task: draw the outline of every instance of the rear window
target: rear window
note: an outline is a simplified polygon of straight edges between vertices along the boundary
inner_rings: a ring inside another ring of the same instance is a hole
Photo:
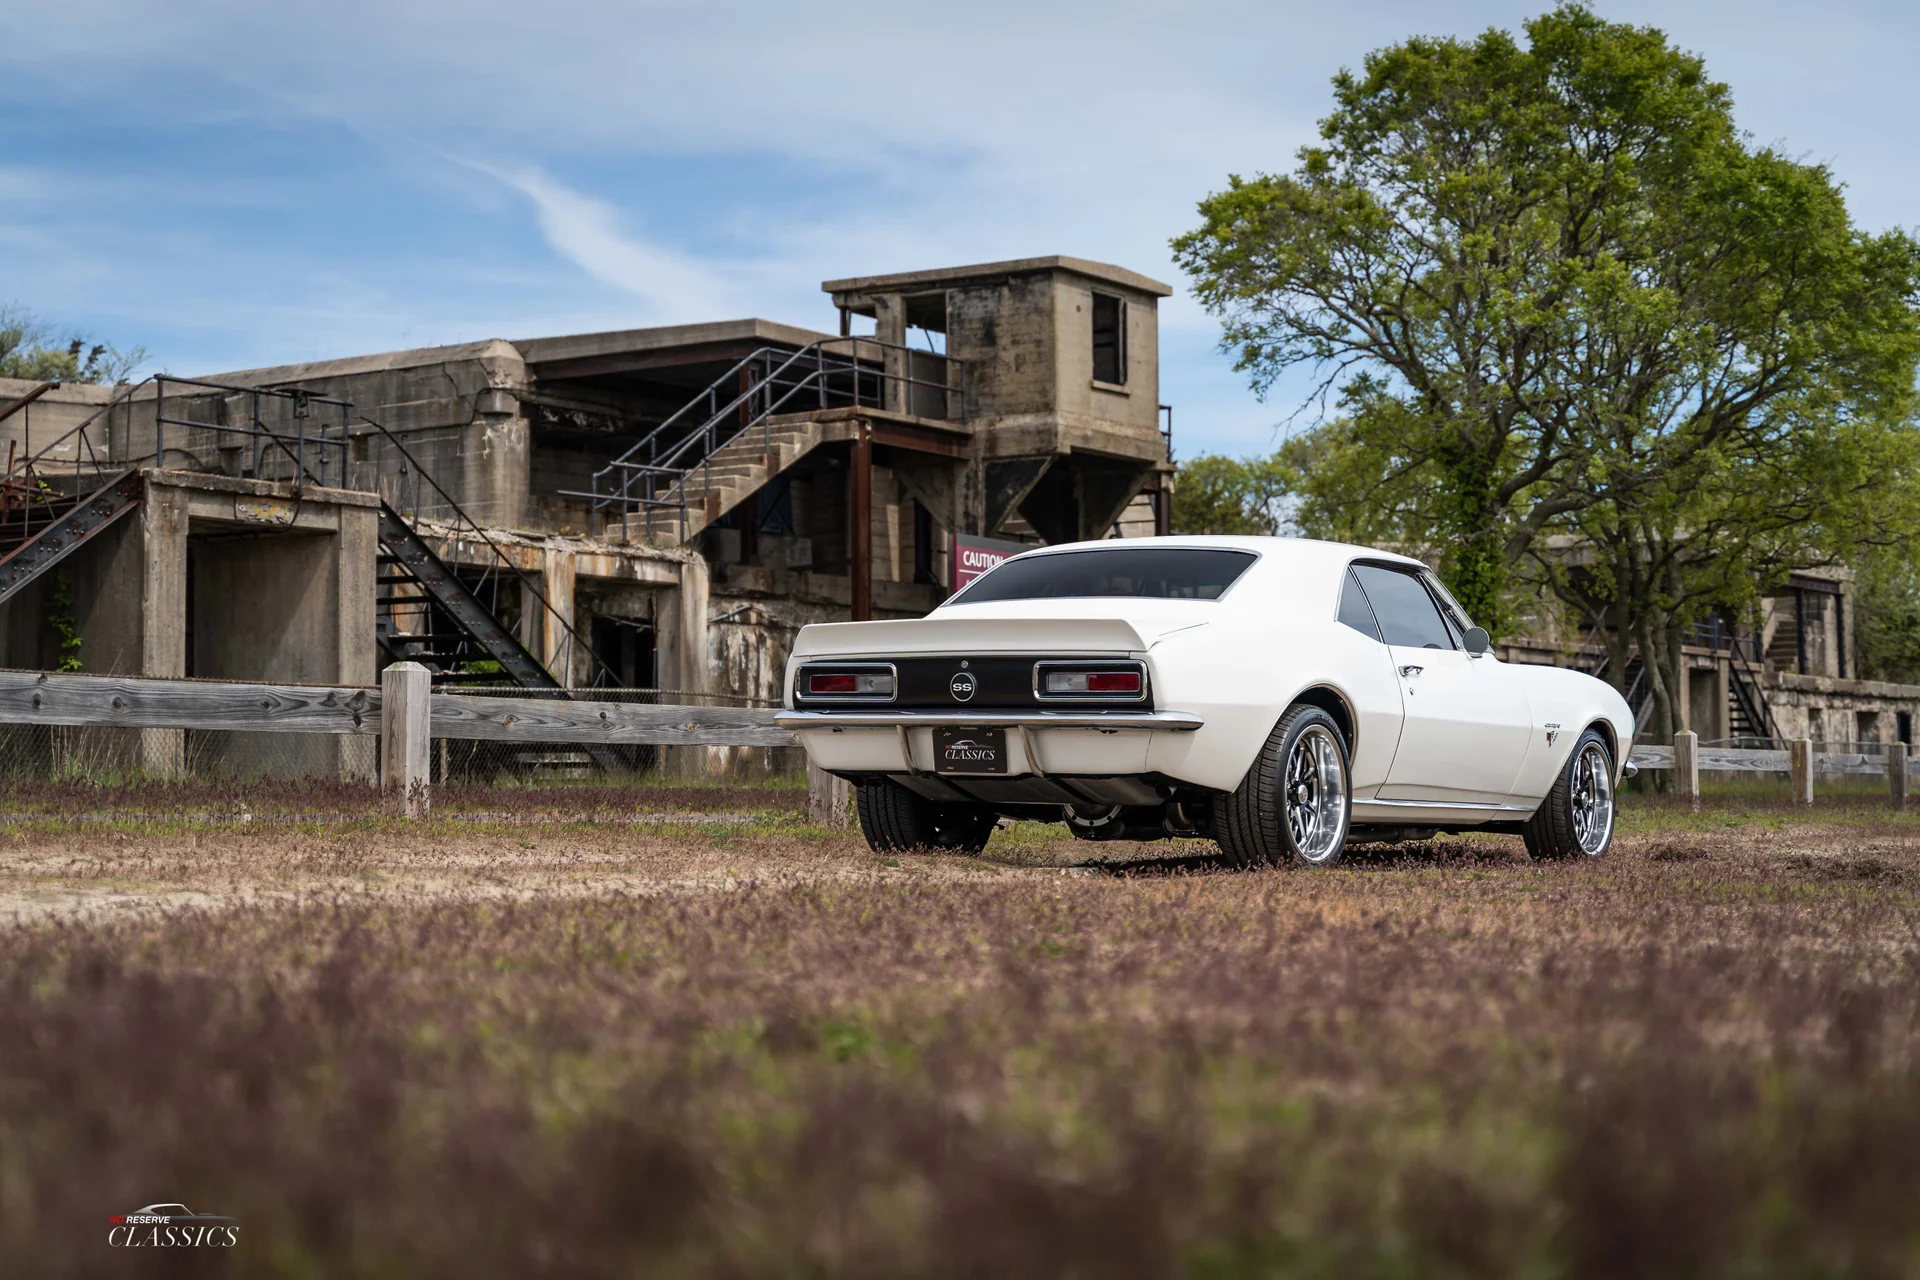
[[[1109,597],[1217,600],[1258,557],[1250,552],[1219,549],[1151,547],[1134,549],[1066,552],[1006,561],[965,588],[950,603],[977,603],[1031,599]]]

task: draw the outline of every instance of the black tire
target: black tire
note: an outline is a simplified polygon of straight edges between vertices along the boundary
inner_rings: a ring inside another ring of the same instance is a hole
[[[938,803],[927,799],[888,779],[859,786],[856,804],[861,829],[871,848],[878,853],[933,852],[979,854],[985,847],[998,819],[995,811],[980,805]]]
[[[1614,797],[1614,759],[1603,733],[1590,728],[1581,735],[1547,798],[1522,827],[1527,852],[1538,861],[1602,856],[1611,846],[1616,808]]]
[[[1228,860],[1240,866],[1289,863],[1326,868],[1339,862],[1351,824],[1350,750],[1337,722],[1325,710],[1302,704],[1291,707],[1278,723],[1239,787],[1215,803],[1215,836]],[[1298,778],[1288,785],[1304,741],[1318,768],[1331,767],[1336,775],[1331,785],[1316,780],[1311,795],[1300,795]],[[1302,844],[1300,819],[1303,808],[1320,821],[1307,830],[1307,842]],[[1337,816],[1337,829],[1329,820]]]

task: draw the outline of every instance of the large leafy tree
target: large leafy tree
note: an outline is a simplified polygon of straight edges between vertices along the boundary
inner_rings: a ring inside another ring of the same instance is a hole
[[[49,324],[20,307],[0,307],[0,377],[75,383],[120,383],[148,357],[143,347],[124,352],[107,344],[76,337],[58,337]]]
[[[1175,479],[1172,518],[1174,532],[1192,534],[1275,535],[1287,524],[1283,505],[1297,483],[1297,472],[1281,454],[1268,457],[1235,458],[1219,455],[1202,455],[1181,464]]]
[[[1297,366],[1316,370],[1316,400],[1338,397],[1343,415],[1314,434],[1327,467],[1308,475],[1302,509],[1435,549],[1448,583],[1472,612],[1498,629],[1517,583],[1532,576],[1584,611],[1608,613],[1650,660],[1660,733],[1671,727],[1680,635],[1705,609],[1735,603],[1793,562],[1842,555],[1849,541],[1900,537],[1909,510],[1906,440],[1920,340],[1915,308],[1920,254],[1908,236],[1857,231],[1829,172],[1754,145],[1735,128],[1728,91],[1656,30],[1609,23],[1569,5],[1528,22],[1525,44],[1497,30],[1470,41],[1417,38],[1370,55],[1362,72],[1334,78],[1334,109],[1292,173],[1239,179],[1201,203],[1202,225],[1173,244],[1258,391]]]

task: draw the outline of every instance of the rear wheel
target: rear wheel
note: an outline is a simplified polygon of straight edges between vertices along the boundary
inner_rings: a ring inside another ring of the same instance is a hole
[[[1548,797],[1522,828],[1527,851],[1534,859],[1543,860],[1602,856],[1610,846],[1615,814],[1613,758],[1602,733],[1591,728],[1582,735]]]
[[[856,806],[862,832],[873,851],[884,853],[923,851],[976,855],[984,849],[998,819],[994,811],[980,805],[933,802],[890,780],[869,783],[858,788]]]
[[[1323,709],[1305,704],[1293,706],[1279,721],[1240,787],[1215,805],[1215,835],[1227,857],[1238,865],[1290,862],[1321,867],[1334,865],[1341,857],[1351,821],[1348,747],[1336,721]]]

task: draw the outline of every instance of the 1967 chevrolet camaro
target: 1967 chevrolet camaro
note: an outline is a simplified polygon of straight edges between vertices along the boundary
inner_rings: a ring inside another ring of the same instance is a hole
[[[1469,829],[1519,832],[1535,858],[1600,856],[1611,844],[1615,793],[1635,726],[1627,704],[1607,683],[1564,668],[1503,663],[1439,581],[1417,560],[1356,546],[1283,538],[1173,537],[1071,544],[1022,553],[979,577],[924,619],[812,625],[801,630],[787,671],[787,709],[778,713],[819,767],[856,784],[861,827],[873,849],[980,851],[999,816],[1066,822],[1075,835],[1092,840],[1211,836],[1234,862],[1336,863],[1348,842],[1391,841]]]

